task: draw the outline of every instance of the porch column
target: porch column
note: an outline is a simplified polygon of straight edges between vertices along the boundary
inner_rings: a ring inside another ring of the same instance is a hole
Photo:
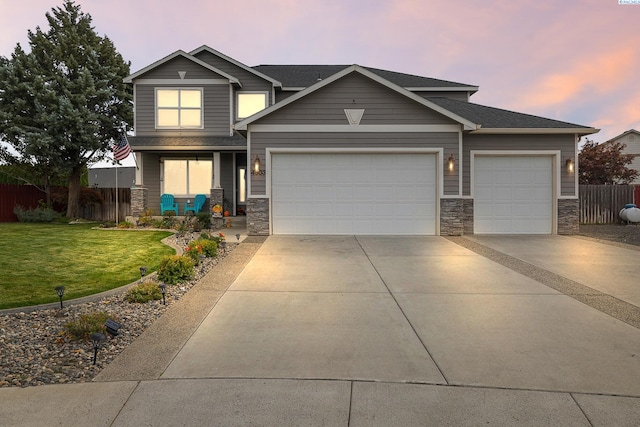
[[[133,154],[134,154],[136,164],[135,179],[135,186],[142,186],[144,185],[143,180],[143,157],[142,153],[138,152],[134,152]]]
[[[215,189],[219,189],[221,188],[220,179],[221,169],[221,165],[220,152],[218,151],[213,153],[213,179],[212,188]]]
[[[148,208],[148,190],[144,187],[143,178],[143,155],[139,152],[134,152],[137,168],[135,174],[135,182],[131,189],[131,216],[141,216]]]

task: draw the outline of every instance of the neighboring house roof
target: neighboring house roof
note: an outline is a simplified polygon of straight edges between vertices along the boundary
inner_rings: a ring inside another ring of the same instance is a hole
[[[260,65],[251,68],[261,73],[271,76],[281,82],[284,88],[293,89],[300,89],[308,87],[337,73],[351,66],[347,65]],[[479,90],[477,86],[425,77],[367,67],[361,67],[397,85],[407,89],[416,90],[429,90],[433,91],[456,90],[462,90],[474,93]]]
[[[630,134],[634,134],[640,136],[640,132],[634,129],[630,129],[617,136],[610,139],[611,140],[606,141],[607,143],[612,142],[619,139],[623,138],[628,135]]]
[[[481,126],[478,130],[471,131],[473,133],[557,133],[562,132],[566,133],[589,134],[596,133],[600,130],[594,128],[537,116],[501,109],[443,97],[429,97],[428,100],[448,110]]]
[[[89,187],[102,188],[116,188],[116,172],[118,176],[117,188],[130,188],[135,181],[136,167],[108,167],[106,168],[89,168],[88,171]]]
[[[180,56],[189,60],[225,78],[229,79],[230,82],[241,86],[240,82],[236,77],[232,76],[189,54],[181,50],[177,51],[130,75],[124,79],[124,83],[132,83],[134,79],[141,77],[144,74]]]
[[[232,58],[227,56],[216,50],[206,45],[204,45],[190,52],[190,55],[196,56],[198,54],[204,51],[208,52],[225,60],[259,77],[272,83],[276,87],[282,87],[282,83],[274,78],[264,74],[254,68],[248,66]]]
[[[212,147],[246,147],[246,138],[236,133],[232,136],[226,136],[222,137],[218,136],[158,136],[129,136],[128,139],[133,149],[139,151],[153,150],[159,148],[171,150],[196,149],[200,147],[204,149],[209,149]]]
[[[473,130],[479,127],[476,123],[438,105],[374,73],[363,67],[356,65],[352,65],[326,78],[319,81],[307,88],[266,109],[259,112],[242,121],[238,122],[235,126],[236,130],[243,131],[247,130],[247,126],[251,123],[317,90],[351,73],[358,73],[375,81],[447,117],[463,125],[465,130]]]

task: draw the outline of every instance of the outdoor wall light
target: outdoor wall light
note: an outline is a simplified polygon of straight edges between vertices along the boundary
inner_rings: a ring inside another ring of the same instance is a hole
[[[256,156],[253,163],[253,167],[251,173],[253,175],[263,175],[265,174],[265,170],[261,168],[261,164],[260,159],[258,155],[256,155]]]
[[[101,344],[106,338],[105,334],[99,333],[93,333],[91,336],[91,341],[93,346],[94,352],[93,361],[93,365],[97,364],[96,363],[98,350],[100,348]]]
[[[166,284],[164,283],[159,283],[159,285],[158,285],[162,295],[163,301],[163,305],[166,305],[166,301],[165,297],[166,291]]]
[[[568,158],[566,161],[566,166],[568,173],[573,173],[574,171],[574,162],[572,158]]]
[[[141,266],[140,268],[140,272],[141,278],[144,278],[147,272],[147,267],[145,266]]]
[[[449,172],[454,172],[455,166],[455,160],[453,155],[450,155],[447,162],[447,168]]]
[[[62,310],[63,306],[63,297],[65,289],[65,287],[63,286],[59,286],[55,288],[55,290],[60,300],[60,307]]]

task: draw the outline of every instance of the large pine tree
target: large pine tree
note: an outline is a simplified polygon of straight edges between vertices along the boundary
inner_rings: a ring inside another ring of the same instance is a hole
[[[28,31],[30,51],[26,53],[18,43],[10,59],[0,57],[0,138],[12,146],[13,150],[2,149],[2,158],[9,163],[30,164],[48,181],[58,176],[68,176],[68,194],[67,217],[75,218],[79,217],[80,185],[81,173],[86,166],[105,158],[122,129],[132,122],[132,97],[130,87],[122,82],[129,73],[129,63],[124,61],[109,38],[99,36],[91,25],[92,19],[70,0],[66,0],[62,7],[54,8],[46,15],[50,28],[44,33],[38,26],[34,32]]]

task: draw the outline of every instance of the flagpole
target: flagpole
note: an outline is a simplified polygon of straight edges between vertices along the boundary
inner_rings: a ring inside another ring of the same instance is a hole
[[[116,191],[116,205],[115,220],[116,226],[118,225],[119,213],[119,199],[118,178],[118,166],[119,162],[117,160],[115,169],[116,173],[115,181]]]

